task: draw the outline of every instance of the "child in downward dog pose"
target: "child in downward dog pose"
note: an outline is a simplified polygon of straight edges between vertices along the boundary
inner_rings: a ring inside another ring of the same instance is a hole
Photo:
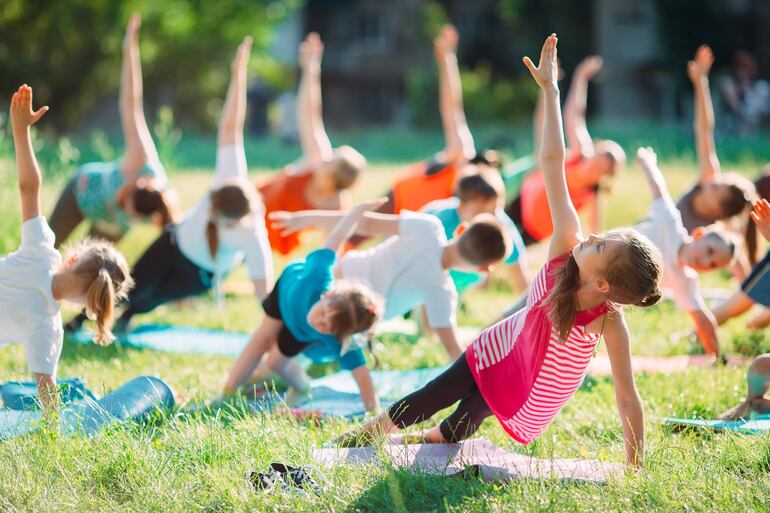
[[[424,387],[395,403],[388,411],[362,427],[337,439],[343,445],[359,442],[369,443],[376,434],[391,433],[427,419],[440,410],[460,401],[455,412],[420,438],[429,443],[456,442],[472,435],[486,417],[495,415],[504,429],[517,441],[527,444],[539,437],[580,386],[599,338],[604,336],[610,358],[618,408],[622,423],[628,462],[640,466],[643,460],[644,428],[642,405],[633,378],[629,348],[630,338],[621,305],[652,306],[659,298],[660,255],[651,243],[631,229],[617,230],[583,239],[579,218],[570,200],[564,177],[564,150],[557,80],[556,36],[552,35],[545,41],[538,68],[526,57],[524,61],[544,93],[544,127],[539,159],[546,182],[554,227],[547,262],[533,281],[527,304],[523,310],[484,331],[448,370]]]
[[[96,321],[97,332],[93,341],[104,346],[113,340],[111,332],[114,304],[123,297],[132,284],[128,266],[122,255],[109,244],[91,241],[84,242],[70,253],[64,262],[55,247],[54,235],[40,211],[41,173],[32,147],[30,128],[47,112],[48,106],[32,111],[32,89],[25,84],[13,95],[10,109],[21,199],[22,222],[21,245],[17,251],[0,259],[0,345],[22,342],[29,367],[37,383],[40,402],[46,408],[59,406],[56,385],[56,373],[63,340],[63,333],[59,302],[65,300],[85,305],[87,314]]]
[[[318,33],[310,33],[299,47],[301,74],[297,102],[297,122],[299,129],[299,138],[303,153],[302,158],[257,187],[263,199],[267,214],[276,211],[296,211],[312,209],[336,210],[349,208],[351,201],[347,192],[357,181],[366,166],[366,159],[350,146],[332,147],[323,124],[321,86],[321,64],[324,48]],[[299,234],[283,235],[268,226],[269,241],[273,250],[286,256],[300,245]]]
[[[358,225],[357,233],[366,236],[388,236],[389,238],[371,249],[350,251],[343,256],[336,268],[335,275],[344,280],[363,284],[384,298],[384,320],[399,316],[424,305],[429,326],[438,336],[453,361],[463,353],[456,334],[457,291],[447,270],[453,269],[471,272],[486,272],[495,264],[504,259],[509,252],[510,241],[506,233],[494,216],[487,214],[477,215],[462,234],[448,242],[440,221],[435,217],[427,214],[404,211],[399,215],[366,213]],[[276,227],[288,233],[309,227],[332,228],[343,214],[332,212],[308,211],[296,213],[275,213],[270,217]]]
[[[125,331],[133,315],[149,312],[165,303],[200,294],[217,287],[222,278],[245,259],[256,295],[262,301],[272,284],[272,258],[265,228],[262,205],[247,178],[247,166],[243,144],[243,131],[246,109],[246,75],[252,40],[248,36],[242,42],[232,63],[232,75],[218,129],[216,168],[212,190],[193,207],[179,224],[168,227],[137,261],[132,272],[136,283],[118,323],[119,331]],[[86,318],[81,315],[68,323],[67,329],[77,329]]]
[[[64,189],[50,217],[58,248],[85,218],[91,222],[90,236],[115,242],[121,239],[128,231],[132,220],[151,220],[161,227],[179,220],[179,209],[175,193],[170,189],[165,171],[160,161],[144,116],[142,101],[142,78],[139,52],[138,35],[141,19],[138,14],[134,14],[128,23],[123,44],[123,60],[120,83],[119,108],[125,142],[125,154],[121,160],[107,163],[96,162],[83,165]]]
[[[438,217],[442,224],[448,240],[460,235],[476,215],[483,213],[494,215],[504,228],[512,242],[512,250],[504,263],[510,268],[512,282],[515,290],[521,292],[527,288],[529,283],[529,272],[526,256],[526,249],[515,225],[502,208],[505,196],[505,188],[502,178],[496,170],[481,168],[477,171],[465,175],[458,181],[454,197],[441,200],[435,200],[424,207],[421,211]],[[485,275],[479,273],[449,270],[458,293],[482,281]]]
[[[380,206],[385,200],[375,200],[357,205],[343,217],[326,238],[323,248],[310,253],[304,261],[298,261],[287,266],[270,294],[263,302],[265,317],[231,370],[224,389],[224,397],[234,394],[242,384],[256,381],[251,375],[266,355],[264,364],[258,373],[262,379],[267,379],[264,367],[280,376],[290,387],[287,403],[292,404],[293,400],[309,390],[309,378],[293,358],[302,352],[317,363],[338,360],[342,368],[351,371],[359,387],[363,402],[368,412],[378,409],[378,401],[361,348],[351,346],[352,334],[371,331],[379,316],[379,307],[377,297],[364,287],[334,283],[333,268],[339,251],[350,236],[365,212]]]
[[[645,172],[654,199],[649,208],[647,220],[634,227],[648,237],[661,250],[663,257],[662,286],[672,292],[678,307],[687,312],[694,322],[697,334],[707,354],[712,355],[716,359],[720,354],[716,320],[704,301],[700,292],[697,273],[724,267],[731,264],[740,241],[717,225],[697,229],[689,236],[678,211],[669,194],[665,180],[657,164],[657,156],[651,148],[640,148],[637,153],[637,163]]]

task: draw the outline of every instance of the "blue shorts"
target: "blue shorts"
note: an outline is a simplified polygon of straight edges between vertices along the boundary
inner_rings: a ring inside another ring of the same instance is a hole
[[[746,295],[755,302],[770,308],[770,250],[761,261],[754,266],[749,276],[742,283],[741,288]]]

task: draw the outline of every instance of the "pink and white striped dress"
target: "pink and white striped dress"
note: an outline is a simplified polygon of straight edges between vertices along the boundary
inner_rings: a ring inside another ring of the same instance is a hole
[[[560,341],[557,333],[553,331],[543,302],[554,284],[556,271],[567,261],[568,255],[563,255],[546,263],[533,281],[525,308],[483,331],[466,351],[466,358],[477,385],[485,401],[509,435],[521,443],[527,444],[539,437],[581,385],[600,336],[585,332],[585,326],[609,310],[608,304],[601,304],[592,309],[578,312],[575,323],[565,343]]]

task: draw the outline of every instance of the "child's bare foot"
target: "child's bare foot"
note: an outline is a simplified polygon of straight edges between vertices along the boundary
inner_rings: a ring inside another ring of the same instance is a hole
[[[243,40],[238,47],[236,55],[232,62],[231,69],[233,73],[245,67],[248,62],[253,42],[253,38],[250,36],[246,36]]]
[[[123,42],[124,45],[136,45],[138,42],[138,32],[141,26],[141,13],[134,13],[129,20]]]
[[[12,97],[10,111],[10,115],[14,129],[23,129],[35,124],[49,109],[47,105],[35,111],[32,110],[33,94],[32,88],[25,84],[23,84]]]

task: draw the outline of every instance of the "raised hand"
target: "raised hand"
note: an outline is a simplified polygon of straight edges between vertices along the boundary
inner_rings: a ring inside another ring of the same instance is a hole
[[[554,32],[546,40],[542,49],[539,63],[536,68],[529,57],[524,57],[523,62],[527,67],[535,80],[542,89],[553,89],[558,90],[557,84],[559,73],[557,58],[557,44],[558,38]]]
[[[434,40],[434,51],[437,59],[443,59],[449,54],[456,54],[459,40],[459,36],[454,26],[448,23],[447,25],[443,26],[439,34]]]
[[[10,114],[14,130],[22,129],[35,124],[49,110],[49,106],[44,106],[36,111],[32,110],[33,98],[33,89],[24,83],[14,94],[11,101]]]
[[[320,66],[324,50],[324,46],[319,34],[315,32],[310,32],[299,47],[299,54],[300,64],[303,70],[315,65]]]
[[[231,66],[231,71],[235,73],[246,66],[250,55],[253,39],[251,36],[246,36],[238,47],[236,55],[233,60]]]
[[[575,74],[583,77],[587,80],[589,80],[599,73],[603,67],[603,59],[599,56],[588,56],[582,60],[575,70]]]
[[[636,163],[641,167],[645,168],[649,168],[657,166],[657,156],[652,147],[641,147],[637,150],[636,159]]]
[[[692,82],[696,82],[704,78],[708,78],[710,71],[715,59],[711,48],[707,45],[701,45],[697,50],[693,60],[688,61],[687,66],[688,76]]]
[[[770,204],[766,199],[762,199],[754,203],[752,212],[751,213],[751,217],[760,232],[766,240],[770,241]]]
[[[138,42],[138,32],[141,26],[141,13],[134,13],[130,18],[126,28],[126,30],[123,42],[124,45],[136,45]]]

